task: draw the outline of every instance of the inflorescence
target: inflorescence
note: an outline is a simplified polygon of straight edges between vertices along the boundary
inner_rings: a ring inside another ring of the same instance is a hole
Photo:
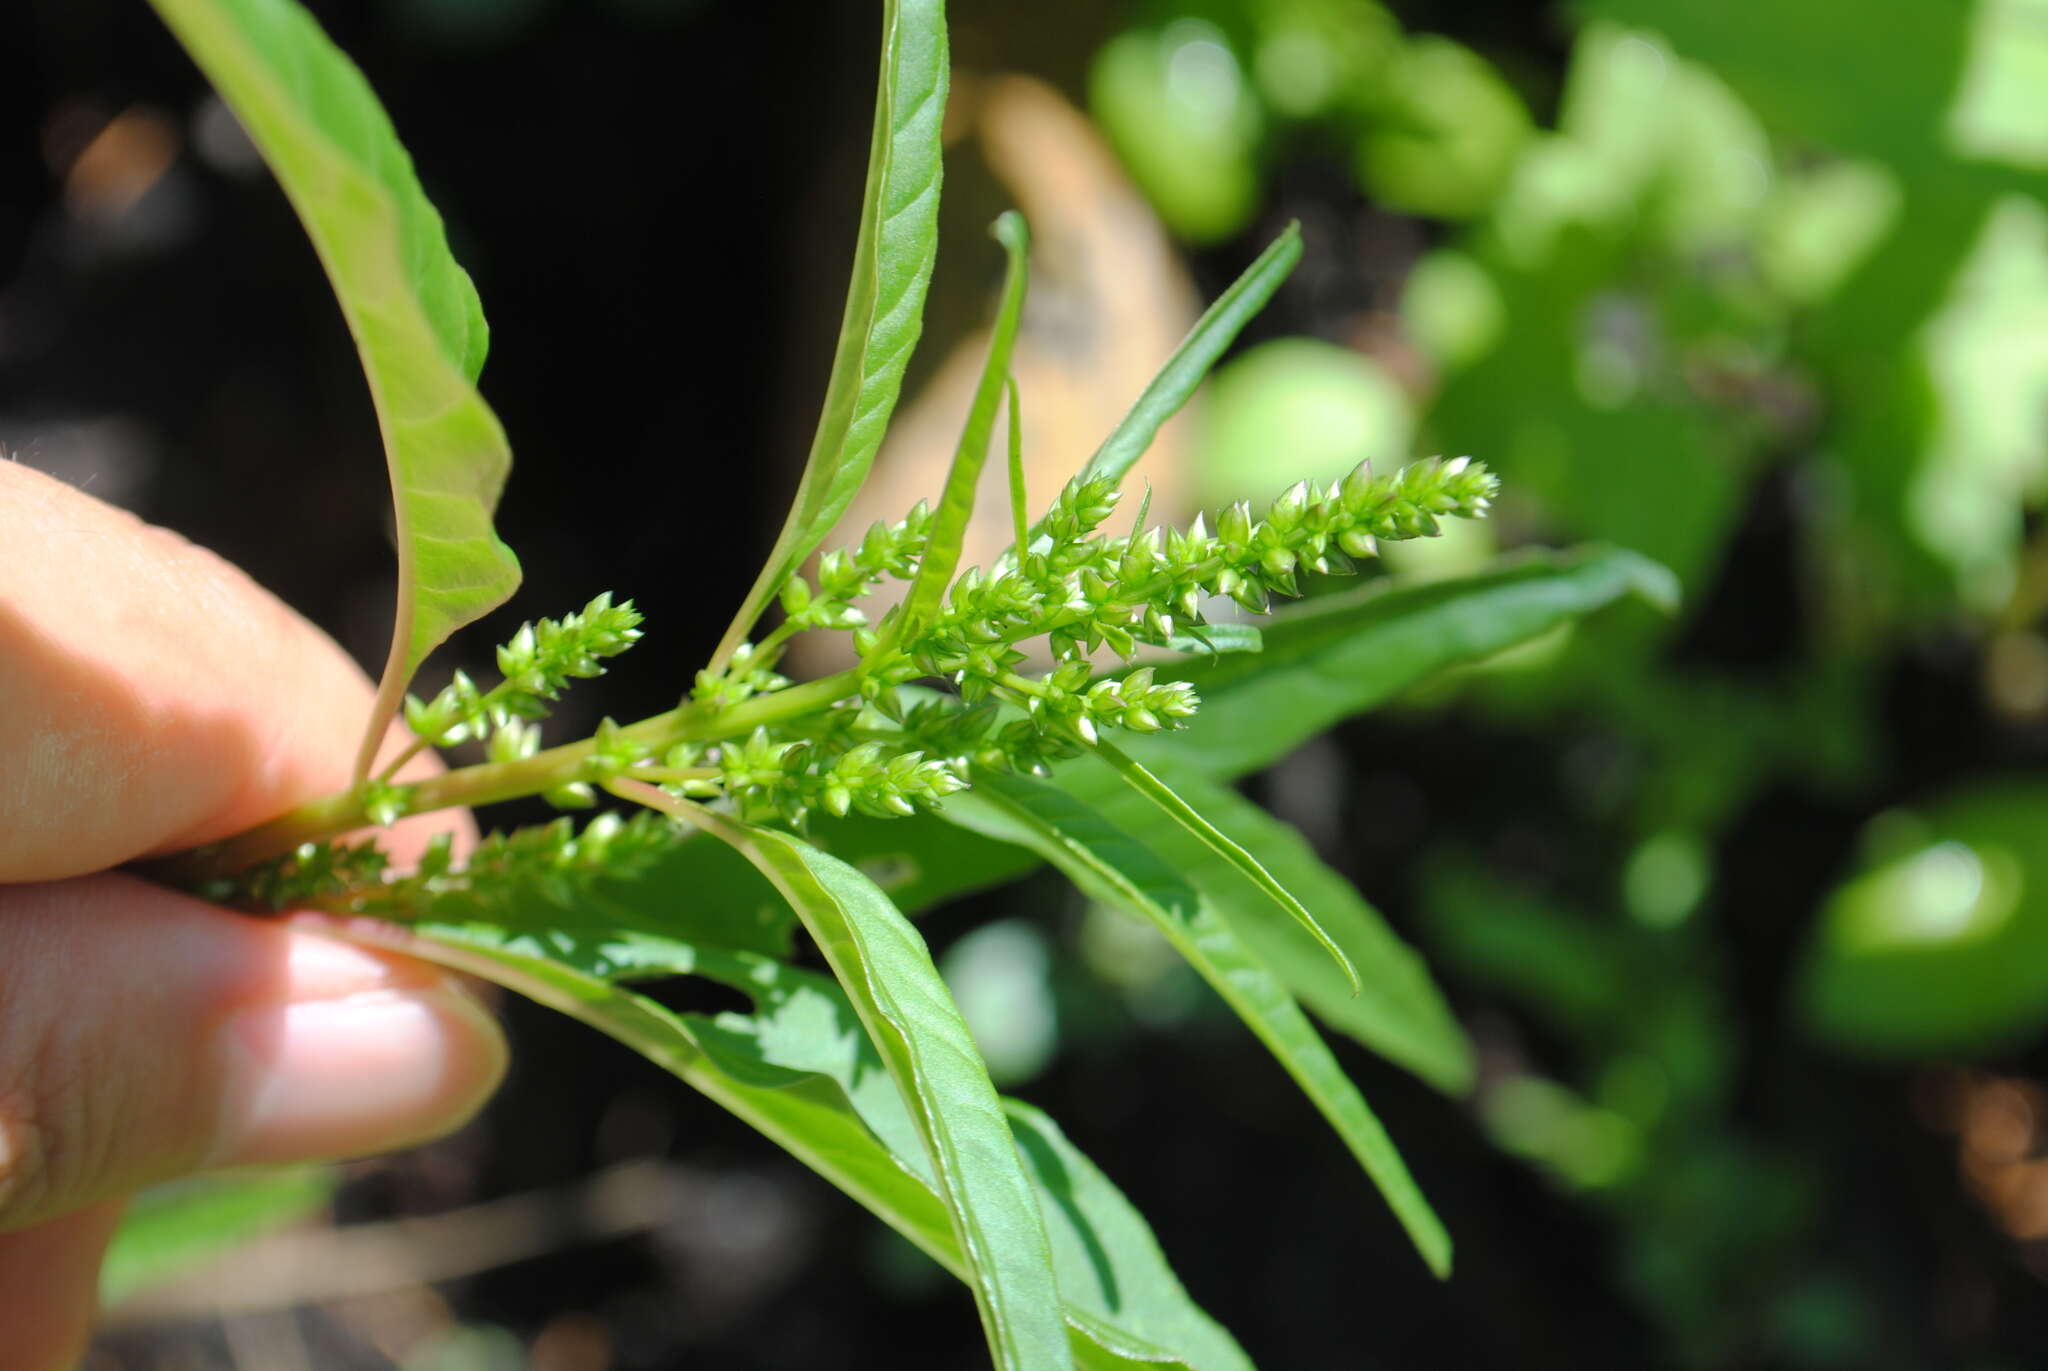
[[[1262,614],[1274,595],[1298,596],[1302,573],[1347,574],[1383,542],[1436,535],[1442,517],[1483,518],[1498,486],[1484,465],[1461,459],[1420,461],[1383,477],[1364,464],[1327,489],[1302,481],[1281,495],[1259,520],[1242,501],[1185,529],[1140,526],[1122,537],[1101,532],[1120,500],[1114,479],[1083,474],[1065,486],[1022,550],[1010,548],[988,573],[973,567],[957,577],[929,623],[902,625],[900,606],[873,623],[858,603],[886,579],[913,580],[926,552],[932,515],[922,502],[899,523],[874,525],[858,545],[822,555],[813,580],[793,576],[782,590],[783,622],[717,673],[701,673],[666,739],[604,721],[569,775],[544,793],[561,808],[593,804],[593,788],[624,777],[655,783],[682,799],[728,802],[744,820],[803,824],[814,814],[904,817],[967,787],[975,767],[1040,773],[1118,730],[1143,734],[1182,727],[1200,705],[1192,686],[1131,663],[1142,649],[1218,650],[1206,609],[1220,598]],[[577,614],[524,626],[497,654],[503,680],[484,691],[462,672],[430,701],[407,698],[404,716],[424,747],[481,739],[491,762],[516,762],[539,751],[539,722],[572,679],[593,677],[640,636],[638,611],[601,594]],[[558,883],[593,850],[644,839],[645,823],[623,832],[608,820],[579,839],[563,824],[486,842],[467,866]],[[373,848],[305,846],[243,887],[269,906],[379,883],[385,874]],[[806,631],[847,631],[859,659],[838,696],[796,695],[774,666],[789,638]],[[408,812],[411,788],[392,781],[397,761],[365,788],[369,817],[385,824]],[[444,847],[409,882],[454,880]],[[728,726],[723,717],[745,701],[755,724]]]

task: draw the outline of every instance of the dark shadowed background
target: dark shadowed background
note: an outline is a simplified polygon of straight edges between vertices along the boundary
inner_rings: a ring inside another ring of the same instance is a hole
[[[1579,8],[1447,0],[1164,0],[1153,5],[961,0],[952,16],[962,111],[927,336],[907,397],[982,323],[999,263],[981,228],[1012,197],[1054,196],[1097,145],[1068,129],[1019,172],[1000,146],[1058,118],[998,108],[996,74],[1032,75],[1095,119],[1164,227],[1156,247],[1088,238],[1088,252],[1133,251],[1169,285],[1119,302],[1172,339],[1192,296],[1211,298],[1290,217],[1304,221],[1310,253],[1157,478],[1183,502],[1272,493],[1317,463],[1469,451],[1498,466],[1510,492],[1490,534],[1399,569],[1432,575],[1522,542],[1620,541],[1671,564],[1688,589],[1677,623],[1629,610],[1338,732],[1249,784],[1424,949],[1481,1051],[1476,1095],[1452,1100],[1342,1040],[1334,1043],[1458,1240],[1458,1275],[1431,1282],[1346,1154],[1261,1049],[1191,981],[1045,874],[928,919],[934,949],[1024,1030],[1006,1088],[1048,1109],[1146,1213],[1193,1294],[1270,1368],[2026,1368],[2048,1347],[2048,1093],[2048,862],[2033,843],[1980,839],[1957,799],[2047,817],[2048,565],[2034,510],[2048,467],[2048,9],[2035,0],[1887,0],[1848,18],[1823,0],[1697,8],[1672,0],[1605,0]],[[390,0],[311,6],[384,98],[494,326],[483,384],[518,458],[498,524],[527,569],[520,595],[435,661],[487,675],[492,642],[611,588],[645,609],[646,642],[557,713],[562,737],[668,707],[710,650],[773,535],[814,420],[859,210],[879,7],[849,0]],[[0,447],[230,556],[375,668],[384,656],[394,572],[378,439],[352,346],[304,235],[237,131],[141,0],[15,0],[0,31]],[[513,1000],[513,1076],[480,1123],[446,1143],[348,1171],[333,1212],[345,1226],[521,1201],[499,1240],[441,1236],[446,1264],[223,1319],[206,1307],[113,1318],[92,1367],[596,1371],[978,1366],[986,1352],[965,1293],[846,1199],[657,1070],[583,1029]],[[931,489],[907,442],[887,489]],[[1131,328],[1140,376],[1162,349]]]

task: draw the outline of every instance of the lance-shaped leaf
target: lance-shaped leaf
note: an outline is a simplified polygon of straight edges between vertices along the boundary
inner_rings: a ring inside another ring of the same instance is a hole
[[[1357,969],[1312,913],[1253,854],[1221,831],[1158,776],[1108,742],[1099,738],[1092,750],[1126,785],[1152,805],[1158,814],[1190,836],[1251,885],[1318,943],[1342,972],[1354,996],[1361,990]]]
[[[425,958],[493,982],[606,1033],[734,1113],[958,1273],[965,1272],[944,1207],[938,1196],[879,1142],[836,1085],[824,1078],[768,1067],[736,1077],[716,1064],[731,1054],[710,1055],[691,1019],[600,977],[519,947],[524,935],[479,924],[402,926],[376,919],[300,916],[300,920],[340,937]],[[685,973],[702,969],[697,949],[671,944],[669,972]]]
[[[1004,285],[983,368],[942,494],[932,519],[925,550],[889,637],[892,645],[913,637],[939,610],[958,565],[994,429],[995,417],[1008,385],[1011,358],[1022,315],[1028,279],[1029,234],[1024,219],[1014,212],[1006,212],[996,220],[992,232],[1008,254]],[[1014,456],[1017,436],[1012,433],[1013,470],[1020,471]],[[1011,410],[1014,428],[1017,410],[1013,399]]]
[[[1154,758],[1156,774],[1215,827],[1249,853],[1304,904],[1357,969],[1361,984],[1357,993],[1317,940],[1204,844],[1093,763],[1062,767],[1054,782],[1128,833],[1194,884],[1257,958],[1266,964],[1327,1024],[1447,1092],[1461,1092],[1471,1084],[1474,1067],[1471,1045],[1421,958],[1344,877],[1323,862],[1299,832],[1226,786],[1168,756]]]
[[[781,833],[737,824],[710,811],[687,805],[679,813],[739,849],[781,891],[819,946],[855,1008],[915,1119],[964,1254],[998,1369],[1070,1366],[1044,1223],[982,1060],[919,934],[873,883],[845,863]]]
[[[1143,1216],[1086,1155],[1073,1145],[1050,1116],[1017,1100],[1004,1101],[1018,1147],[1037,1186],[1053,1244],[1062,1293],[1071,1311],[1080,1310],[1109,1331],[1097,1339],[1109,1343],[1109,1334],[1139,1337],[1173,1352],[1201,1371],[1252,1371],[1252,1364],[1232,1337],[1192,1301],[1167,1261]]]
[[[943,812],[948,819],[986,835],[1027,845],[1058,867],[1088,895],[1151,922],[1250,1027],[1333,1126],[1386,1199],[1426,1263],[1440,1275],[1449,1273],[1450,1240],[1380,1123],[1280,979],[1252,953],[1230,925],[1185,876],[1078,799],[1057,788],[1014,775],[982,773],[973,790],[950,798]]]
[[[1028,548],[1030,541],[1029,527],[1030,521],[1028,491],[1024,459],[1022,433],[1021,395],[1013,374],[1006,382],[1007,460],[1014,547],[1020,551]]]
[[[588,1023],[661,1065],[754,1127],[859,1202],[965,1282],[971,1276],[931,1177],[931,1164],[914,1121],[845,996],[828,980],[752,953],[643,934],[649,911],[634,911],[623,930],[641,950],[630,965],[596,973],[537,953],[536,928],[473,922],[402,927],[375,920],[333,921],[326,928],[373,945],[401,949],[482,976]],[[1251,1371],[1243,1352],[1185,1294],[1143,1220],[1119,1191],[1040,1114],[1009,1100],[1020,1160],[1052,1222],[1054,1259],[1071,1352],[1080,1368],[1186,1367],[1190,1371]],[[746,993],[758,1007],[752,1014],[679,1015],[618,985],[619,980],[658,974],[707,975]]]
[[[1141,1362],[1167,1348],[1177,1361],[1208,1371],[1251,1367],[1237,1343],[1189,1299],[1140,1213],[1048,1117],[1026,1104],[1006,1099],[1003,1103],[1021,1159],[1036,1188],[1053,1246],[1054,1263],[1070,1329],[1087,1329],[1106,1349],[1119,1347]],[[823,1074],[837,1083],[862,1119],[912,1170],[931,1181],[913,1120],[889,1084],[879,1057],[844,995],[828,979],[772,963],[735,987],[750,993],[759,1008],[754,1015],[724,1013],[697,1028],[699,1039],[729,1073],[744,1077],[759,1071]]]
[[[1480,661],[1632,594],[1668,611],[1676,603],[1677,583],[1666,568],[1626,549],[1591,547],[1565,553],[1534,553],[1469,577],[1414,585],[1369,586],[1276,615],[1263,626],[1263,652],[1164,662],[1155,667],[1158,680],[1189,680],[1202,696],[1202,707],[1184,732],[1132,740],[1130,751],[1148,764],[1164,754],[1209,776],[1226,779],[1266,766],[1343,719],[1365,712],[1439,671]]]
[[[454,631],[506,601],[520,580],[518,563],[490,523],[511,461],[503,429],[474,388],[487,348],[487,330],[472,282],[449,252],[442,223],[414,177],[410,160],[364,77],[293,0],[153,0],[157,10],[246,128],[310,236],[356,343],[381,428],[393,494],[399,561],[399,589],[391,650],[358,762],[358,774],[367,774],[387,723],[419,663]]]
[[[886,0],[879,83],[866,188],[846,306],[820,419],[794,501],[775,546],[713,657],[713,669],[722,668],[747,636],[784,581],[816,550],[855,496],[875,458],[899,393],[903,372],[920,334],[924,300],[936,253],[942,124],[949,74],[943,0]]]
[[[1290,225],[1218,299],[1212,304],[1087,464],[1084,475],[1120,478],[1147,452],[1162,426],[1183,407],[1246,324],[1262,310],[1299,261],[1303,252],[1299,225]]]

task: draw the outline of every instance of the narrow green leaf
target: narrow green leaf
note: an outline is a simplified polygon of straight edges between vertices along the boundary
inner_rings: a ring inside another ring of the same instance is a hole
[[[101,1304],[111,1306],[144,1289],[175,1278],[244,1243],[315,1213],[328,1203],[337,1185],[333,1169],[317,1165],[196,1177],[144,1191],[129,1202],[102,1265],[99,1284]]]
[[[1007,1099],[1004,1104],[1018,1147],[1039,1190],[1065,1299],[1071,1312],[1077,1305],[1111,1332],[1136,1335],[1179,1354],[1204,1371],[1251,1371],[1251,1363],[1234,1339],[1193,1302],[1178,1279],[1141,1214],[1084,1153],[1074,1146],[1051,1118],[1027,1104]]]
[[[1022,440],[1021,396],[1013,374],[1006,379],[1007,457],[1014,546],[1020,553],[1029,546],[1030,512]]]
[[[1064,766],[1053,782],[1093,807],[1110,823],[1126,831],[1193,883],[1251,951],[1327,1024],[1448,1093],[1468,1089],[1475,1071],[1471,1046],[1420,955],[1400,938],[1345,878],[1329,868],[1295,828],[1276,819],[1226,785],[1212,781],[1168,755],[1154,759],[1155,773],[1209,822],[1249,852],[1308,907],[1358,970],[1363,988],[1356,995],[1318,941],[1210,849],[1099,766]]]
[[[1343,972],[1354,996],[1361,990],[1356,968],[1311,912],[1282,885],[1251,853],[1219,830],[1151,771],[1105,740],[1097,740],[1092,750],[1131,788],[1246,879],[1315,939]]]
[[[1151,768],[1221,831],[1252,853],[1306,904],[1360,972],[1362,992],[1353,996],[1347,979],[1312,935],[1277,910],[1269,898],[1223,866],[1202,842],[1166,818],[1104,766],[1084,761],[1060,767],[1053,782],[1141,841],[1177,869],[1215,868],[1204,892],[1241,937],[1324,1022],[1446,1092],[1468,1089],[1474,1071],[1470,1046],[1421,959],[1340,874],[1330,870],[1296,832],[1242,797],[1162,754]],[[831,851],[862,868],[907,912],[919,913],[967,893],[1021,877],[1038,864],[1031,851],[923,814],[894,822],[862,819],[820,825],[817,835]]]
[[[944,817],[985,835],[1028,846],[1062,870],[1085,894],[1151,921],[1257,1035],[1336,1130],[1387,1201],[1427,1264],[1440,1276],[1449,1273],[1451,1242],[1378,1120],[1278,977],[1250,951],[1231,926],[1184,876],[1083,802],[1057,788],[1013,775],[984,772],[973,790],[948,799]]]
[[[1007,1098],[1003,1103],[1021,1159],[1037,1190],[1053,1246],[1054,1262],[1070,1328],[1090,1328],[1105,1349],[1123,1346],[1122,1357],[1149,1364],[1162,1360],[1217,1371],[1251,1366],[1233,1339],[1190,1300],[1141,1215],[1048,1116],[1029,1106]],[[928,1183],[931,1178],[913,1120],[889,1082],[880,1059],[839,987],[825,978],[784,966],[770,966],[733,985],[754,996],[759,1009],[754,1015],[724,1014],[697,1028],[698,1038],[731,1075],[768,1071],[761,1084],[778,1084],[804,1073],[819,1073],[836,1081],[867,1126]]]
[[[811,933],[858,1012],[915,1117],[967,1261],[996,1364],[1002,1370],[1070,1366],[1045,1226],[984,1065],[920,935],[874,884],[846,863],[775,831],[742,826],[710,811],[692,808],[685,815],[743,852],[776,885]]]
[[[1416,585],[1394,584],[1312,601],[1265,623],[1262,653],[1159,663],[1157,679],[1191,681],[1202,695],[1202,708],[1185,731],[1132,741],[1132,753],[1148,763],[1165,754],[1216,779],[1233,777],[1261,768],[1344,719],[1367,711],[1438,671],[1482,660],[1632,594],[1666,610],[1675,602],[1676,583],[1665,568],[1625,549],[1592,547],[1571,552],[1533,554],[1468,577]]]
[[[487,330],[472,282],[449,253],[442,223],[414,177],[411,161],[363,75],[293,0],[153,0],[156,9],[248,131],[310,236],[356,342],[381,428],[394,499],[399,565],[399,589],[392,645],[357,765],[366,776],[404,689],[422,661],[453,632],[504,602],[520,582],[518,563],[490,523],[510,465],[510,450],[497,419],[473,387],[487,349]]]
[[[1024,849],[957,828],[926,812],[888,821],[854,814],[843,820],[819,819],[813,828],[821,846],[856,867],[887,892],[898,907],[909,913],[923,912],[958,896],[1010,882],[1040,867],[1040,861]]]
[[[994,427],[997,410],[1003,398],[1027,289],[1029,234],[1024,219],[1014,212],[1006,212],[995,221],[992,232],[1008,254],[1002,295],[983,368],[958,447],[933,518],[924,553],[895,623],[892,642],[900,642],[915,635],[938,612],[957,569]]]
[[[308,920],[334,935],[428,959],[493,982],[606,1033],[735,1114],[874,1213],[964,1279],[965,1269],[942,1201],[876,1138],[835,1083],[770,1066],[737,1075],[723,1068],[735,1060],[732,1052],[713,1053],[699,1037],[703,1020],[685,1016],[590,973],[527,950],[518,936],[506,937],[484,925],[406,927],[372,919]],[[699,950],[678,943],[670,947],[670,972],[710,971]]]
[[[1166,643],[1170,650],[1186,654],[1214,656],[1233,653],[1256,653],[1263,650],[1263,633],[1255,625],[1236,623],[1202,624],[1196,631],[1171,635]]]
[[[1298,224],[1291,224],[1204,313],[1186,338],[1086,465],[1085,475],[1121,478],[1152,445],[1159,430],[1188,400],[1248,321],[1260,312],[1301,259],[1302,243]]]
[[[903,372],[920,334],[924,299],[936,253],[943,117],[949,74],[943,0],[885,0],[883,45],[867,183],[844,317],[820,419],[792,507],[775,546],[714,656],[712,669],[721,669],[747,636],[784,581],[816,550],[856,495],[878,450],[899,393]]]
[[[832,981],[756,955],[696,947],[677,939],[647,946],[642,970],[710,976],[747,993],[757,1004],[756,1014],[680,1015],[584,970],[534,954],[528,933],[473,923],[402,928],[371,919],[328,924],[343,936],[442,962],[500,984],[598,1028],[668,1070],[759,1131],[867,1208],[964,1282],[970,1278],[954,1232],[930,1178],[930,1160],[912,1117],[848,1001]],[[1189,1371],[1248,1371],[1249,1364],[1224,1332],[1186,1298],[1142,1218],[1088,1160],[1060,1139],[1047,1164],[1047,1146],[1024,1146],[1057,1129],[1047,1121],[1043,1127],[1015,1126],[1020,1162],[1038,1190],[1041,1211],[1058,1216],[1054,1254],[1071,1351],[1080,1368],[1184,1367]]]

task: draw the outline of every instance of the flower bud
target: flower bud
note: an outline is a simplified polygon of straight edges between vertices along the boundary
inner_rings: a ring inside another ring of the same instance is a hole
[[[1309,504],[1309,489],[1307,481],[1298,481],[1281,495],[1268,511],[1267,521],[1277,532],[1289,532],[1298,525]]]
[[[1372,558],[1378,555],[1377,541],[1372,534],[1363,528],[1354,527],[1344,530],[1338,537],[1339,546],[1347,553],[1356,558]]]
[[[1218,537],[1227,548],[1241,548],[1250,542],[1252,531],[1252,523],[1248,503],[1241,501],[1232,505],[1221,513],[1218,523]]]

